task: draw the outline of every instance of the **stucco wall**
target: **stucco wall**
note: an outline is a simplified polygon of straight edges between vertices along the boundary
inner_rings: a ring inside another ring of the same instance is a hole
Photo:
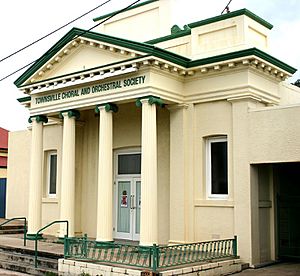
[[[280,101],[280,105],[284,105],[295,104],[300,103],[300,88],[294,85],[290,84],[286,82],[281,82],[279,85]]]
[[[61,172],[62,144],[62,125],[54,125],[48,125],[44,127],[43,136],[44,165],[43,168],[43,180],[44,178],[43,187],[42,210],[42,226],[44,226],[55,220],[60,220],[59,204],[61,185]],[[56,198],[49,198],[47,190],[47,167],[48,163],[46,158],[49,151],[57,151],[57,185],[56,190],[57,194]],[[49,234],[56,234],[59,228],[59,225],[54,225],[44,231]]]
[[[120,37],[124,37],[124,38],[142,42],[162,36],[168,35],[170,31],[171,25],[171,14],[170,12],[171,8],[170,4],[171,0],[166,0],[162,1],[158,1],[136,8],[130,9],[115,16],[111,19],[105,22],[98,27],[97,27],[96,31],[114,36]],[[136,28],[137,25],[140,28]]]
[[[290,162],[295,161],[299,161],[300,151],[300,122],[298,119],[300,115],[300,106],[291,106],[289,107],[271,107],[249,112],[249,157],[250,163]]]
[[[209,103],[195,105],[195,183],[195,240],[206,240],[220,238],[229,238],[234,235],[233,204],[234,195],[233,191],[232,164],[232,114],[231,103],[222,101]],[[222,200],[217,200],[208,198],[206,171],[206,137],[217,137],[219,136],[227,136],[228,146],[228,186],[229,194],[228,199]]]
[[[17,216],[28,216],[28,206],[29,184],[30,155],[31,141],[31,134],[29,130],[23,130],[25,131],[9,132],[9,142],[8,165],[7,194],[6,211],[6,217],[9,218]]]
[[[7,169],[3,168],[0,168],[0,178],[7,178]]]

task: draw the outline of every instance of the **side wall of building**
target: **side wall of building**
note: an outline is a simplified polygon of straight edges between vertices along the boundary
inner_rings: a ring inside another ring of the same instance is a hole
[[[223,101],[219,101],[211,103],[207,103],[195,105],[195,160],[194,164],[195,168],[195,180],[194,184],[195,194],[194,202],[195,208],[195,240],[206,240],[217,239],[232,238],[234,234],[234,201],[233,184],[232,151],[233,144],[232,135],[232,110],[231,103]],[[207,139],[213,137],[219,137],[221,136],[227,137],[228,149],[228,192],[229,190],[228,199],[223,200],[217,199],[213,199],[208,197],[207,175],[206,171],[207,167],[207,155],[206,151]]]
[[[29,186],[29,178],[31,143],[31,135],[29,130],[23,130],[25,131],[9,132],[9,148],[8,159],[7,192],[7,196],[6,217],[10,218],[18,216],[24,216],[28,217],[28,208]]]

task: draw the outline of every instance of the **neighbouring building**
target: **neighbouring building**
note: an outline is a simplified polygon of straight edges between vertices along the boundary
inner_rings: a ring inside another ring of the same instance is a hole
[[[55,44],[15,81],[16,86],[26,95],[18,101],[30,110],[29,130],[10,133],[7,203],[7,217],[26,215],[29,221],[29,237],[42,226],[54,220],[66,219],[70,222],[70,236],[85,234],[99,241],[122,239],[138,241],[142,245],[187,243],[197,241],[238,237],[238,253],[243,260],[253,265],[268,262],[284,256],[300,256],[299,208],[300,190],[300,89],[284,81],[297,70],[269,54],[269,35],[272,25],[248,10],[244,9],[188,24],[182,28],[170,25],[169,0],[145,2],[113,17],[91,32],[74,27]],[[65,228],[52,227],[48,232],[63,237]],[[93,20],[97,22],[111,15],[106,15]]]
[[[7,172],[7,165],[8,145],[8,130],[5,129],[0,127],[0,218],[5,218],[6,208],[6,192]]]

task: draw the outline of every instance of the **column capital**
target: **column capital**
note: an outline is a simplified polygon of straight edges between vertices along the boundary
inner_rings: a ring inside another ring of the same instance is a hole
[[[147,100],[150,105],[153,105],[154,104],[161,107],[164,107],[165,105],[163,101],[160,97],[156,97],[156,96],[149,95],[149,96],[142,97],[136,100],[136,105],[137,107],[141,107],[142,106],[142,102],[143,100]]]
[[[78,110],[72,109],[70,110],[65,110],[60,112],[59,114],[59,118],[62,119],[63,119],[63,114],[66,113],[67,113],[67,114],[69,118],[76,117],[74,118],[79,119],[80,117],[80,112]]]
[[[107,111],[105,112],[109,112],[111,111],[115,113],[118,112],[118,106],[116,104],[110,103],[104,103],[106,104],[97,105],[95,109],[95,111],[97,114],[100,113],[100,108],[102,107]]]
[[[34,116],[30,116],[28,120],[29,123],[32,123],[32,119],[33,119],[37,120],[35,121],[39,123],[41,122],[42,123],[46,123],[48,122],[48,118],[46,116],[42,115],[36,115]]]

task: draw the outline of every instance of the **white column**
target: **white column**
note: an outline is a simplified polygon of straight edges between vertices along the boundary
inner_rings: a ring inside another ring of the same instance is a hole
[[[30,176],[29,197],[28,220],[28,235],[30,236],[35,234],[41,227],[42,191],[42,187],[43,179],[42,175],[43,157],[43,122],[47,121],[46,117],[42,116],[35,116],[37,117],[32,117],[28,120],[32,123],[31,142],[31,159]]]
[[[63,136],[62,159],[62,167],[61,184],[60,207],[60,220],[69,220],[69,236],[74,238],[75,232],[75,129],[76,115],[79,114],[72,111],[61,112],[63,119]],[[66,225],[61,223],[60,228],[60,237],[63,237],[66,233]]]
[[[141,204],[140,237],[140,244],[146,246],[150,246],[158,242],[158,215],[157,184],[157,141],[156,118],[156,104],[149,105],[148,99],[141,99],[142,107],[142,150],[141,157],[142,155],[141,166]]]
[[[113,241],[113,173],[113,155],[112,151],[113,143],[113,130],[112,126],[113,114],[109,105],[97,107],[100,113],[99,128],[99,148],[98,171],[98,185],[97,220],[97,233],[96,240],[99,241],[109,242]]]

